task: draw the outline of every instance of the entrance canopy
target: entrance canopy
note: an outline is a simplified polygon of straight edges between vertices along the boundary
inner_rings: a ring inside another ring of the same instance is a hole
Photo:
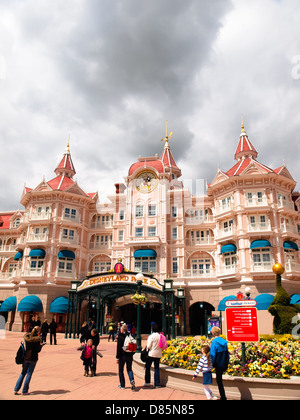
[[[29,295],[22,299],[18,306],[17,312],[42,312],[43,310],[43,306],[41,301],[40,298],[34,295]]]

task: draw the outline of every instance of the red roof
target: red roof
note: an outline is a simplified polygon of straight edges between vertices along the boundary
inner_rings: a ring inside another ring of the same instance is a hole
[[[242,159],[237,162],[231,169],[226,172],[226,175],[230,176],[228,177],[240,175],[251,163],[255,162],[256,166],[257,165],[266,172],[269,173],[275,172],[272,169],[260,163],[254,159],[252,158],[245,158],[247,159]]]
[[[64,169],[69,170],[74,174],[76,173],[71,157],[70,153],[68,152],[66,152],[63,157],[59,164],[55,170],[55,172],[60,169]]]
[[[159,173],[164,173],[164,167],[163,163],[159,160],[148,160],[150,161],[145,160],[147,161],[142,161],[136,162],[133,164],[131,166],[129,170],[129,176],[131,176],[136,170],[145,166],[146,164],[146,167],[151,167],[155,169]]]
[[[14,212],[10,214],[1,214],[0,217],[0,229],[9,229],[10,227],[10,221],[11,217],[16,213]]]
[[[63,191],[65,190],[75,183],[71,178],[64,176],[61,175],[47,182],[48,185],[54,190],[58,190]]]

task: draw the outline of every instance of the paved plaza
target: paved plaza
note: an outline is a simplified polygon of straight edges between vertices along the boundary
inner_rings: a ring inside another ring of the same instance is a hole
[[[14,387],[21,370],[21,366],[15,364],[15,355],[24,333],[1,331],[0,344],[0,400],[85,400],[136,401],[146,400],[157,401],[172,401],[176,400],[183,401],[193,401],[206,400],[205,395],[185,392],[165,387],[154,389],[154,387],[143,387],[144,380],[135,376],[136,387],[135,392],[131,390],[127,374],[125,369],[126,390],[118,389],[118,368],[115,357],[116,349],[116,342],[108,341],[106,336],[101,338],[99,349],[103,355],[102,359],[98,358],[97,373],[96,377],[85,377],[79,351],[75,349],[79,347],[79,340],[65,339],[63,334],[58,334],[57,345],[49,345],[49,334],[46,343],[40,354],[29,388],[30,396],[14,395]],[[201,378],[198,387],[202,387]]]

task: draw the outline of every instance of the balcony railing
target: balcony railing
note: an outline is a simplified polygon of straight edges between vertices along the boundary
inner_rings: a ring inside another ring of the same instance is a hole
[[[292,261],[286,261],[285,264],[285,268],[286,272],[300,272],[300,264]]]
[[[219,229],[216,234],[217,239],[218,238],[221,238],[227,236],[231,236],[235,234],[236,234],[236,228],[234,226],[230,226],[228,227],[223,229]]]
[[[208,269],[184,269],[182,273],[183,275],[183,277],[196,278],[205,278],[210,277],[208,278],[215,277],[216,275],[216,273],[214,269],[212,268]]]
[[[35,234],[33,233],[29,234],[27,241],[30,242],[44,242],[48,241],[48,232],[44,233]]]
[[[202,216],[204,217],[198,216],[194,217],[190,216],[191,217],[185,217],[185,223],[188,225],[198,225],[204,223],[212,223],[214,222],[214,218],[213,215],[209,215],[205,216]]]
[[[16,247],[16,245],[12,245],[12,244],[10,245],[4,245],[0,246],[0,252],[11,252],[15,251]]]
[[[236,264],[231,264],[233,265],[225,265],[221,267],[218,268],[217,272],[217,276],[229,275],[236,274],[238,272],[238,268]]]
[[[216,207],[215,210],[215,214],[218,215],[219,215],[226,212],[231,211],[232,211],[234,207],[233,205],[234,204],[230,202],[230,203],[223,204],[221,205]]]
[[[294,225],[292,225],[288,223],[282,223],[281,225],[281,229],[282,233],[287,233],[300,234],[299,230],[298,232],[298,227]]]
[[[43,276],[45,271],[43,266],[38,268],[26,268],[24,272],[24,275],[28,277],[29,276]]]
[[[248,232],[266,231],[270,231],[271,229],[271,225],[269,221],[268,222],[254,223],[249,223],[248,228]]]
[[[188,238],[186,241],[186,245],[189,246],[197,246],[202,245],[215,244],[215,238],[213,237],[200,237],[196,238]]]
[[[90,243],[89,248],[90,249],[104,249],[102,248],[110,249],[112,246],[112,241],[107,241],[103,242],[97,242],[93,243],[95,242]]]
[[[266,198],[254,198],[250,199],[246,199],[245,202],[245,207],[253,207],[268,206],[268,202]]]
[[[279,198],[278,203],[278,208],[286,207],[287,208],[293,210],[295,210],[295,206],[293,202],[285,200],[281,198]]]
[[[105,221],[101,222],[97,221],[98,222],[92,222],[91,225],[91,229],[97,229],[112,228],[113,226],[113,220],[108,220],[110,221]]]
[[[252,262],[251,267],[251,271],[254,272],[272,272],[272,268],[274,264],[274,261],[270,261],[268,262]]]

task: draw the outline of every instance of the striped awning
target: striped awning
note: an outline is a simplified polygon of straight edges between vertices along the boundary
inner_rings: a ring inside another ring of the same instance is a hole
[[[73,251],[67,250],[61,250],[58,254],[58,258],[64,258],[75,259],[75,253]]]
[[[17,302],[16,296],[11,296],[4,300],[0,308],[0,312],[7,312],[14,311],[16,310]]]
[[[231,244],[227,244],[223,246],[222,246],[221,250],[221,254],[232,252],[236,253],[237,249],[235,244],[233,244],[229,243]]]
[[[29,295],[25,297],[20,301],[20,302],[17,309],[18,312],[42,312],[43,310],[43,306],[41,301],[40,298],[34,295]]]
[[[136,250],[134,253],[134,258],[143,257],[157,257],[157,254],[155,250],[151,249],[139,249],[141,250]]]
[[[251,249],[265,248],[272,247],[269,241],[264,239],[259,239],[261,240],[256,240],[251,243],[250,248]]]
[[[44,258],[46,254],[45,251],[46,250],[40,249],[32,249],[29,254],[29,257],[37,257]]]

